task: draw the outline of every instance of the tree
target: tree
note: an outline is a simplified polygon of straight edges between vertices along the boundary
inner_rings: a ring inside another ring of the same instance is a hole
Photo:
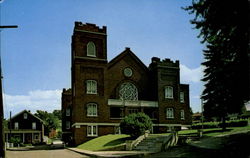
[[[250,93],[249,92],[250,87],[249,68],[248,41],[248,27],[247,23],[248,17],[248,4],[247,0],[243,1],[231,0],[193,0],[192,5],[185,8],[191,14],[195,14],[195,18],[190,22],[195,25],[195,28],[200,30],[200,33],[198,37],[202,38],[202,43],[206,45],[206,49],[202,51],[206,60],[201,64],[205,66],[203,81],[205,82],[205,88],[202,94],[202,98],[204,101],[204,114],[206,118],[216,117],[220,117],[224,123],[227,115],[231,113],[241,113],[241,110],[245,102],[249,100]],[[222,129],[226,129],[224,125]]]
[[[44,122],[44,131],[45,135],[48,135],[51,131],[53,129],[57,129],[60,125],[60,121],[58,117],[52,113],[48,113],[47,111],[37,110],[35,114],[35,116],[36,116],[43,120]]]
[[[61,110],[55,110],[51,113],[60,120],[62,120],[62,117]]]
[[[149,116],[144,113],[132,113],[124,118],[120,123],[120,128],[122,133],[124,134],[128,134],[132,137],[135,138],[145,133],[146,130],[150,130],[152,127],[152,122]]]

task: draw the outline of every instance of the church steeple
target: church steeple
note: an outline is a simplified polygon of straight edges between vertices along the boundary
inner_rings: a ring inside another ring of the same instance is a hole
[[[80,22],[75,22],[74,32],[72,38],[72,56],[75,58],[79,58],[77,57],[83,58],[81,57],[95,60],[96,59],[107,60],[107,30],[105,25],[101,28],[93,24],[88,23],[84,24]]]

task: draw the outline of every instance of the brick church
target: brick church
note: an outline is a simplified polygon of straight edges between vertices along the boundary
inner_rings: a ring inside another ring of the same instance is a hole
[[[63,140],[77,145],[96,137],[108,134],[120,134],[119,125],[122,118],[131,113],[143,112],[152,118],[153,124],[152,133],[165,132],[172,128],[179,128],[185,126],[190,126],[191,122],[189,99],[189,85],[184,84],[180,84],[180,74],[179,61],[172,61],[169,59],[162,60],[153,56],[151,63],[148,67],[128,48],[127,48],[110,61],[107,60],[107,29],[104,25],[102,29],[94,24],[75,22],[75,25],[72,38],[72,52],[71,80],[72,84],[70,89],[63,89],[62,96],[62,122]]]

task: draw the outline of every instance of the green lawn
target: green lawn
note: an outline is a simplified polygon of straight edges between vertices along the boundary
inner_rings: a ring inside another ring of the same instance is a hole
[[[106,149],[115,147],[120,145],[124,143],[126,143],[124,142],[130,138],[130,136],[128,135],[111,135],[111,134],[109,135],[101,136],[97,138],[93,139],[78,146],[77,147],[77,148],[85,150],[89,150],[93,151],[104,150]]]
[[[87,150],[96,151],[103,150],[111,148],[116,147],[123,144],[127,140],[131,139],[129,135],[110,135],[101,136],[97,138],[93,139],[78,146],[76,147],[80,149]],[[203,136],[214,136],[228,134],[235,133],[241,131],[245,131],[250,130],[250,126],[247,126],[243,127],[228,127],[226,131],[222,131],[221,128],[203,129]],[[178,132],[179,135],[197,135],[197,131],[196,129],[194,130],[183,130]],[[152,134],[157,136],[160,135],[169,135],[169,133],[164,133],[160,134]]]
[[[215,128],[207,129],[203,129],[203,133],[204,131],[203,135],[206,136],[215,136],[219,135],[230,134],[235,133],[241,131],[245,131],[250,130],[250,126],[246,126],[244,127],[227,127],[227,130],[226,131],[222,131],[221,128]],[[183,130],[178,132],[179,135],[193,135],[197,134],[197,130],[196,129],[194,130]]]

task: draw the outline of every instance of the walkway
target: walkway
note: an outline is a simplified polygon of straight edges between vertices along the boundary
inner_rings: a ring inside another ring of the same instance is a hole
[[[152,152],[142,151],[92,151],[84,150],[76,148],[68,148],[68,150],[74,151],[78,153],[79,153],[93,157],[117,157],[115,158],[122,157],[144,157],[144,156],[152,154]]]
[[[6,151],[6,157],[9,158],[86,158],[90,156],[83,155],[75,152],[70,151],[66,149],[58,149],[56,150],[39,150],[21,151]]]

